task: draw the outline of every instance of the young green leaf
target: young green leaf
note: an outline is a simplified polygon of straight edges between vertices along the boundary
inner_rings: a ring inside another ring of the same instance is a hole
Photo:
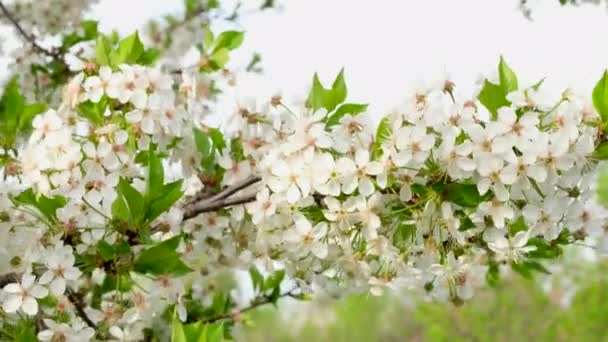
[[[164,183],[164,169],[161,161],[159,157],[152,151],[148,151],[148,172],[146,194],[146,198],[148,201],[152,201],[164,195],[162,191]]]
[[[106,66],[110,65],[110,54],[112,51],[112,44],[108,38],[104,35],[99,35],[97,38],[96,46],[95,50],[96,54],[96,61],[97,65],[102,66]]]
[[[608,167],[604,166],[598,173],[597,184],[597,194],[599,203],[608,208]]]
[[[372,158],[377,159],[382,156],[383,152],[382,147],[383,144],[390,139],[393,133],[389,117],[387,116],[382,119],[379,124],[376,130],[375,139],[372,148]]]
[[[504,106],[509,106],[510,104],[506,97],[506,94],[503,89],[500,85],[496,85],[492,83],[487,80],[484,80],[484,85],[478,96],[478,100],[485,106],[492,115],[493,118],[496,118],[498,109]]]
[[[500,86],[506,94],[518,90],[518,82],[517,77],[511,68],[507,64],[503,57],[501,55],[498,69],[499,73]]]
[[[596,84],[593,90],[592,94],[592,98],[594,106],[600,116],[605,130],[608,122],[608,69],[604,71],[604,72],[600,80]]]
[[[24,205],[30,206],[36,209],[45,217],[52,222],[57,221],[56,210],[63,207],[67,204],[67,199],[61,196],[47,197],[43,195],[36,196],[36,195],[30,187],[14,198],[15,202],[19,204]]]
[[[339,106],[334,113],[329,116],[326,121],[326,127],[330,127],[339,124],[341,119],[346,115],[349,114],[353,116],[357,115],[366,111],[368,107],[368,104],[358,104],[346,103]]]
[[[324,108],[329,112],[333,111],[336,107],[346,99],[347,93],[347,89],[344,78],[344,70],[342,69],[334,81],[330,89],[326,89],[321,83],[317,74],[313,75],[313,83],[308,97],[306,103],[307,107],[311,108],[315,113],[319,108]]]
[[[485,201],[489,199],[491,195],[489,192],[484,195],[480,195],[475,184],[469,184],[451,183],[446,185],[443,191],[443,195],[445,200],[459,205],[463,207],[469,207],[473,208],[477,207],[480,203]]]
[[[179,180],[174,182],[167,184],[163,186],[161,192],[161,196],[157,198],[150,202],[146,217],[147,221],[152,221],[165,212],[176,202],[183,196],[182,186],[183,180]]]
[[[182,262],[180,256],[175,250],[179,244],[182,236],[177,236],[159,243],[142,251],[135,261],[134,266],[135,271],[143,274],[164,275],[170,274],[174,276],[181,276],[193,271],[189,267]]]
[[[142,225],[146,211],[145,210],[145,203],[144,196],[140,193],[124,178],[120,178],[117,187],[118,196],[117,200],[122,199],[125,206],[128,212],[129,222],[135,227],[139,227]],[[118,204],[117,210],[120,210],[120,204]]]
[[[237,49],[242,43],[244,39],[244,32],[234,31],[225,31],[220,34],[215,41],[214,47],[214,51],[224,48],[231,50]]]
[[[128,64],[132,64],[136,63],[144,51],[144,46],[140,40],[137,31],[119,42],[117,50],[113,50],[110,54],[110,64],[115,67],[119,65],[124,63]]]

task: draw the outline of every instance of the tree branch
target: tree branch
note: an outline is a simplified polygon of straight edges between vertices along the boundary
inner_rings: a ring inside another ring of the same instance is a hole
[[[37,43],[34,36],[27,33],[6,7],[0,0],[0,9],[5,17],[9,20],[23,38],[31,44],[35,50],[48,56],[56,60],[62,60],[61,55],[58,53],[48,49],[44,48]]]
[[[88,316],[84,310],[84,304],[81,297],[71,288],[66,288],[67,297],[74,307],[76,312],[85,323],[90,327],[94,329],[98,329],[96,325]]]
[[[19,282],[19,275],[16,273],[13,272],[2,275],[0,275],[0,289],[7,285],[11,283]]]
[[[187,220],[197,216],[202,213],[215,211],[227,207],[251,202],[255,200],[256,196],[255,194],[229,199],[230,196],[248,187],[261,181],[261,178],[257,176],[251,176],[246,179],[229,186],[219,192],[197,202],[188,202],[184,207],[183,221]]]

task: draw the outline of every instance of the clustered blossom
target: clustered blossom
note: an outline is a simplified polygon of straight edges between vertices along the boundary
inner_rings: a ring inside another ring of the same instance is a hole
[[[94,39],[73,44],[61,57],[68,74],[50,107],[32,117],[25,134],[15,137],[14,146],[3,146],[0,189],[0,300],[4,325],[17,326],[21,319],[37,322],[37,339],[79,341],[93,339],[142,340],[153,335],[167,340],[171,323],[238,319],[231,277],[238,271],[250,271],[256,292],[273,290],[258,296],[255,300],[276,301],[284,271],[300,295],[319,290],[335,293],[368,292],[377,296],[387,289],[409,289],[431,298],[461,303],[505,269],[523,272],[544,269],[538,259],[558,257],[562,247],[578,241],[608,245],[605,225],[608,212],[596,202],[594,187],[598,161],[597,146],[604,141],[600,118],[588,102],[568,91],[555,100],[547,96],[540,85],[510,92],[505,98],[506,105],[491,111],[480,100],[461,97],[449,79],[417,89],[400,108],[376,122],[364,105],[326,103],[313,92],[305,105],[292,106],[278,96],[263,104],[242,103],[222,130],[205,125],[210,77],[189,69],[177,74],[159,66],[140,65],[112,50],[123,62],[98,54]],[[24,91],[28,103],[39,98],[40,77],[36,74]],[[20,60],[21,69],[42,58],[31,53],[32,60]],[[194,16],[188,22],[200,25],[206,18]],[[272,275],[260,281],[259,266]]]
[[[442,85],[419,89],[403,107],[382,119],[376,130],[369,114],[343,115],[336,124],[328,124],[326,109],[293,109],[277,97],[261,108],[241,106],[231,122],[238,130],[213,152],[214,168],[209,169],[196,131],[210,133],[201,116],[190,109],[192,76],[173,77],[156,68],[124,64],[114,69],[106,66],[80,72],[64,88],[62,105],[34,117],[29,138],[4,172],[2,201],[6,216],[2,223],[3,259],[11,261],[1,271],[22,274],[19,282],[7,284],[2,291],[3,310],[8,314],[19,312],[32,316],[42,311],[48,328],[38,334],[43,341],[57,334],[90,338],[92,332],[67,298],[70,291],[86,292],[103,285],[116,271],[102,262],[86,263],[86,258],[100,258],[99,245],[132,245],[136,254],[143,244],[115,225],[119,183],[126,179],[137,192],[147,192],[150,167],[138,160],[145,150],[161,154],[166,178],[183,181],[184,198],[150,222],[152,243],[180,237],[176,252],[189,270],[184,275],[147,277],[130,269],[121,275],[138,286],[109,289],[95,303],[85,298],[83,310],[91,322],[115,339],[141,339],[145,328],[169,323],[159,314],[171,306],[182,321],[188,320],[191,302],[210,303],[220,274],[257,265],[281,266],[304,292],[320,287],[330,291],[357,290],[380,294],[385,288],[412,289],[434,298],[459,302],[467,299],[485,283],[491,268],[524,265],[538,248],[589,238],[604,238],[605,210],[596,203],[591,191],[597,163],[593,156],[598,135],[598,115],[580,98],[567,93],[546,110],[525,99],[528,91],[508,95],[514,103],[491,114],[478,102],[464,99]],[[252,187],[258,192],[249,203],[185,217],[189,198],[217,186],[231,187],[253,176],[259,176],[262,181]],[[64,202],[51,214],[23,205],[22,195],[29,190],[35,198],[63,198]],[[58,304],[41,308],[40,299],[50,297]],[[104,104],[102,111],[92,115],[86,108]],[[57,321],[59,313],[68,314],[69,319]]]

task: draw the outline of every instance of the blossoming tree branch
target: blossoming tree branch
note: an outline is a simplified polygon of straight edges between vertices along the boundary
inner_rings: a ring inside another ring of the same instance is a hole
[[[506,271],[528,276],[547,271],[542,262],[559,257],[564,246],[606,238],[605,224],[608,180],[603,172],[596,183],[599,162],[608,158],[608,72],[603,75],[590,96],[579,96],[569,90],[555,96],[543,92],[543,81],[524,87],[501,56],[495,75],[483,81],[475,98],[460,96],[457,85],[448,78],[416,90],[402,107],[374,124],[367,104],[349,102],[343,71],[328,87],[315,75],[308,98],[296,105],[276,96],[261,105],[242,104],[224,127],[209,127],[204,119],[213,114],[214,95],[236,76],[226,68],[231,54],[245,38],[241,31],[213,32],[209,24],[223,13],[218,2],[187,1],[183,18],[151,23],[143,32],[123,37],[98,31],[96,22],[79,20],[91,1],[61,0],[72,11],[65,21],[53,7],[40,14],[37,5],[0,5],[3,22],[13,26],[24,47],[13,54],[15,75],[6,83],[0,102],[1,188],[0,207],[0,333],[3,339],[52,341],[125,340],[220,341],[231,336],[234,324],[247,321],[246,312],[284,297],[304,299],[319,291],[337,294],[409,289],[429,297],[462,305],[478,288],[495,285]],[[246,304],[234,297],[234,272],[249,272],[254,295]],[[192,43],[200,53],[200,64],[177,69],[172,61]],[[62,45],[46,46],[44,37],[59,36]]]

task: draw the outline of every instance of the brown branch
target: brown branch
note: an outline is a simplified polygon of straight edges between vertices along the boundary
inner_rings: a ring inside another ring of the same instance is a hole
[[[88,316],[84,310],[85,305],[82,300],[79,294],[70,288],[65,289],[67,293],[67,297],[74,307],[76,312],[85,323],[90,327],[94,329],[98,329],[96,325]]]
[[[37,43],[35,37],[32,35],[27,33],[2,2],[0,0],[0,9],[4,15],[12,24],[23,38],[31,44],[35,50],[48,56],[56,60],[60,61],[63,59],[59,53],[44,48]]]
[[[246,179],[229,186],[228,186],[219,192],[209,197],[193,203],[189,202],[187,204],[184,208],[183,220],[187,220],[197,216],[202,213],[215,211],[227,207],[251,202],[255,200],[255,194],[240,197],[232,199],[227,198],[232,195],[248,187],[261,181],[261,178],[257,176],[251,176]]]
[[[277,299],[288,297],[294,298],[298,299],[298,295],[294,292],[299,289],[299,286],[295,286],[295,287],[288,291],[281,294],[277,297],[273,298],[272,296],[266,295],[261,296],[254,299],[249,306],[237,310],[236,314],[244,313],[265,305],[275,303]],[[222,320],[233,320],[235,315],[231,313],[224,314],[218,315],[202,321],[204,324],[216,322]]]
[[[16,273],[12,272],[2,275],[0,275],[0,289],[7,285],[11,283],[15,283],[19,282],[19,275]]]

